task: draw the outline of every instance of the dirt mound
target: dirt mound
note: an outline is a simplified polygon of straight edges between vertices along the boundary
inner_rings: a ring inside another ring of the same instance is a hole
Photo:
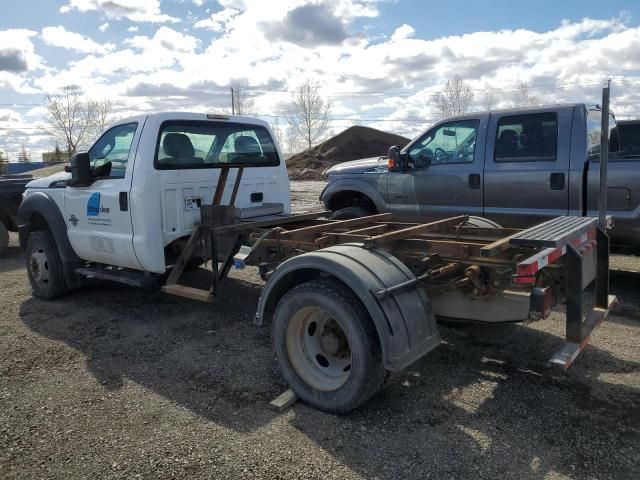
[[[409,142],[407,138],[368,127],[358,126],[353,126],[316,146],[290,157],[287,161],[290,178],[296,180],[320,180],[323,170],[338,163],[364,158],[385,155],[390,146],[397,145],[402,147]]]

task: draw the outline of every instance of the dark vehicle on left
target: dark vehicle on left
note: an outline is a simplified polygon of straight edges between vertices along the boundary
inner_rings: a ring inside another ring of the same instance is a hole
[[[26,184],[34,178],[30,175],[11,175],[9,176],[0,176],[0,256],[4,253],[8,245],[9,239],[9,232],[17,232],[17,211],[22,199],[22,195],[25,189]]]

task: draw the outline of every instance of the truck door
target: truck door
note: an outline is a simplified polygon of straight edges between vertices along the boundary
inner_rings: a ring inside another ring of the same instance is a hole
[[[448,122],[437,125],[415,141],[405,150],[408,157],[409,170],[405,172],[390,172],[388,176],[388,188],[391,210],[397,217],[415,221],[416,216],[425,221],[459,214],[482,215],[482,174],[483,166],[482,149],[475,146],[485,144],[486,120],[479,117]]]
[[[85,260],[131,268],[140,269],[140,265],[135,256],[132,245],[133,231],[129,206],[129,197],[132,179],[135,148],[142,127],[135,122],[112,127],[102,135],[89,151],[89,155],[95,180],[89,187],[65,187],[65,215],[70,243],[77,254]]]
[[[554,217],[568,214],[569,198],[568,178],[570,151],[572,109],[561,109],[548,111],[540,110],[526,114],[493,113],[490,118],[485,156],[484,187],[484,215],[505,227],[526,227]]]

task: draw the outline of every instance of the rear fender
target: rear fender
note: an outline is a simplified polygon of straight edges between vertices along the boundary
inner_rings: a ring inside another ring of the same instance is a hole
[[[269,279],[261,295],[256,316],[256,324],[261,325],[270,320],[278,302],[285,293],[300,283],[324,276],[331,276],[337,278],[355,293],[369,313],[377,331],[381,346],[385,368],[392,372],[400,371],[439,345],[440,338],[430,300],[420,288],[403,290],[379,300],[375,296],[375,292],[415,278],[409,269],[395,257],[385,250],[367,250],[360,244],[343,244],[314,252],[303,254],[288,260],[280,265]]]

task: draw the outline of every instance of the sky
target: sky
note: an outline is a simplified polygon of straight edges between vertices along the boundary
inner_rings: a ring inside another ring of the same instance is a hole
[[[485,110],[487,95],[495,98],[494,108],[513,107],[520,83],[526,83],[538,103],[581,102],[600,103],[601,87],[609,77],[612,81],[612,107],[618,119],[640,116],[640,4],[637,0],[516,2],[503,0],[205,0],[0,0],[0,147],[14,162],[23,144],[31,150],[33,162],[55,144],[45,130],[44,96],[58,92],[64,85],[78,85],[88,99],[113,101],[113,120],[145,112],[172,110],[217,113],[230,108],[229,85],[238,85],[255,101],[255,115],[285,129],[293,88],[308,79],[317,82],[324,98],[331,102],[330,133],[337,133],[352,125],[364,125],[412,137],[439,118],[433,99],[449,78],[460,76],[474,91],[472,110]]]

